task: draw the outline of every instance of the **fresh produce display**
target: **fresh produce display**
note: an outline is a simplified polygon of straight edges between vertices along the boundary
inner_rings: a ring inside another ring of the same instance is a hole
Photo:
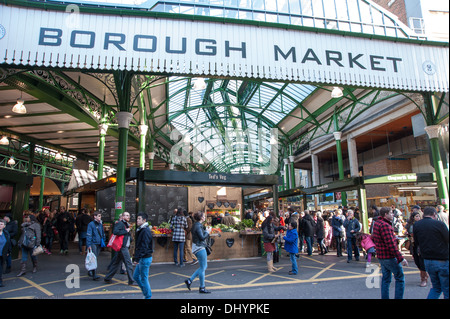
[[[223,232],[237,232],[239,231],[235,229],[234,226],[229,226],[222,224],[218,224],[217,227],[218,228]]]
[[[152,229],[153,234],[157,235],[161,234],[164,235],[168,235],[172,233],[172,231],[170,228],[170,224],[166,222],[164,222],[158,226],[153,226]]]
[[[219,228],[212,228],[211,231],[212,234],[219,233],[220,233],[223,231]]]
[[[253,220],[249,219],[245,219],[243,220],[234,226],[236,230],[245,230],[247,228],[251,228],[255,225],[254,224]]]

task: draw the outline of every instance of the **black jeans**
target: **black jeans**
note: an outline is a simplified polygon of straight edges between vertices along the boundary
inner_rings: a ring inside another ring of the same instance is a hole
[[[342,237],[340,236],[336,236],[334,237],[336,242],[337,256],[342,256]]]
[[[60,232],[59,230],[59,234],[60,248],[62,250],[68,250],[69,236],[69,230],[61,230]]]

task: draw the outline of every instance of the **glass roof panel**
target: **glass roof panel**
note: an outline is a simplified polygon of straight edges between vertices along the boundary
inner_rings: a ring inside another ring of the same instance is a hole
[[[169,79],[168,104],[170,122],[183,136],[189,135],[192,145],[195,149],[191,155],[201,154],[203,162],[212,164],[212,169],[218,171],[250,173],[269,163],[271,147],[270,142],[270,126],[266,123],[279,123],[298,103],[292,99],[290,95],[303,100],[309,90],[313,91],[315,87],[309,86],[305,88],[301,85],[292,84],[292,88],[284,83],[264,83],[260,85],[249,84],[245,86],[256,91],[248,105],[241,106],[237,104],[237,93],[244,82],[215,79],[206,80],[211,89],[198,91],[192,88],[193,79],[174,77]],[[202,97],[208,91],[210,96]],[[256,107],[251,107],[252,103]]]
[[[389,36],[425,39],[424,35],[416,33],[407,26],[399,22],[396,16],[370,0],[233,0],[135,0],[74,0],[70,1],[52,0],[46,0],[61,3],[77,3],[100,6],[125,7],[136,9],[145,9],[158,12],[164,12],[180,14],[222,17],[229,18],[291,24],[321,28],[357,32],[373,34],[385,33],[381,35]]]

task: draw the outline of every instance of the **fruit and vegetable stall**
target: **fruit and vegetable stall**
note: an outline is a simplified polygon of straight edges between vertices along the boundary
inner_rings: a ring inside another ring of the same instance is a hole
[[[212,253],[208,256],[208,260],[230,259],[239,258],[257,257],[260,253],[260,237],[262,233],[259,229],[252,227],[254,221],[248,220],[244,220],[234,225],[227,226],[222,224],[217,225],[211,230],[212,246]],[[174,248],[172,240],[172,231],[169,223],[163,223],[157,226],[152,226],[153,239],[154,243],[153,262],[173,262],[173,254]]]

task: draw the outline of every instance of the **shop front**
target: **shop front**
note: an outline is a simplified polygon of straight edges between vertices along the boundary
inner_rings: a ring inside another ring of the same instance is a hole
[[[245,258],[258,256],[261,231],[254,230],[247,223],[243,222],[244,216],[242,188],[250,186],[257,187],[277,187],[279,180],[277,176],[233,174],[199,173],[189,172],[145,170],[138,173],[135,180],[130,179],[127,183],[125,202],[119,203],[131,216],[131,221],[134,225],[138,212],[146,212],[153,230],[154,244],[154,262],[173,262],[173,244],[169,221],[173,214],[175,209],[180,208],[189,212],[204,211],[207,215],[207,224],[211,225],[214,217],[229,215],[234,219],[234,225],[215,224],[211,236],[213,240],[213,251],[209,258],[215,259]],[[115,177],[109,177],[104,180],[92,184],[104,187],[96,191],[96,209],[102,213],[106,232],[111,234],[116,210],[118,203],[114,202],[115,185],[105,182]],[[85,185],[85,191],[93,187]]]
[[[436,207],[439,203],[437,193],[437,185],[435,175],[431,173],[406,173],[404,174],[396,174],[380,176],[367,176],[362,179],[366,186],[367,192],[367,202],[369,207],[374,205],[378,207],[387,206],[393,206],[401,210],[407,219],[411,211],[412,206],[417,205],[423,208],[427,206],[432,206]]]

